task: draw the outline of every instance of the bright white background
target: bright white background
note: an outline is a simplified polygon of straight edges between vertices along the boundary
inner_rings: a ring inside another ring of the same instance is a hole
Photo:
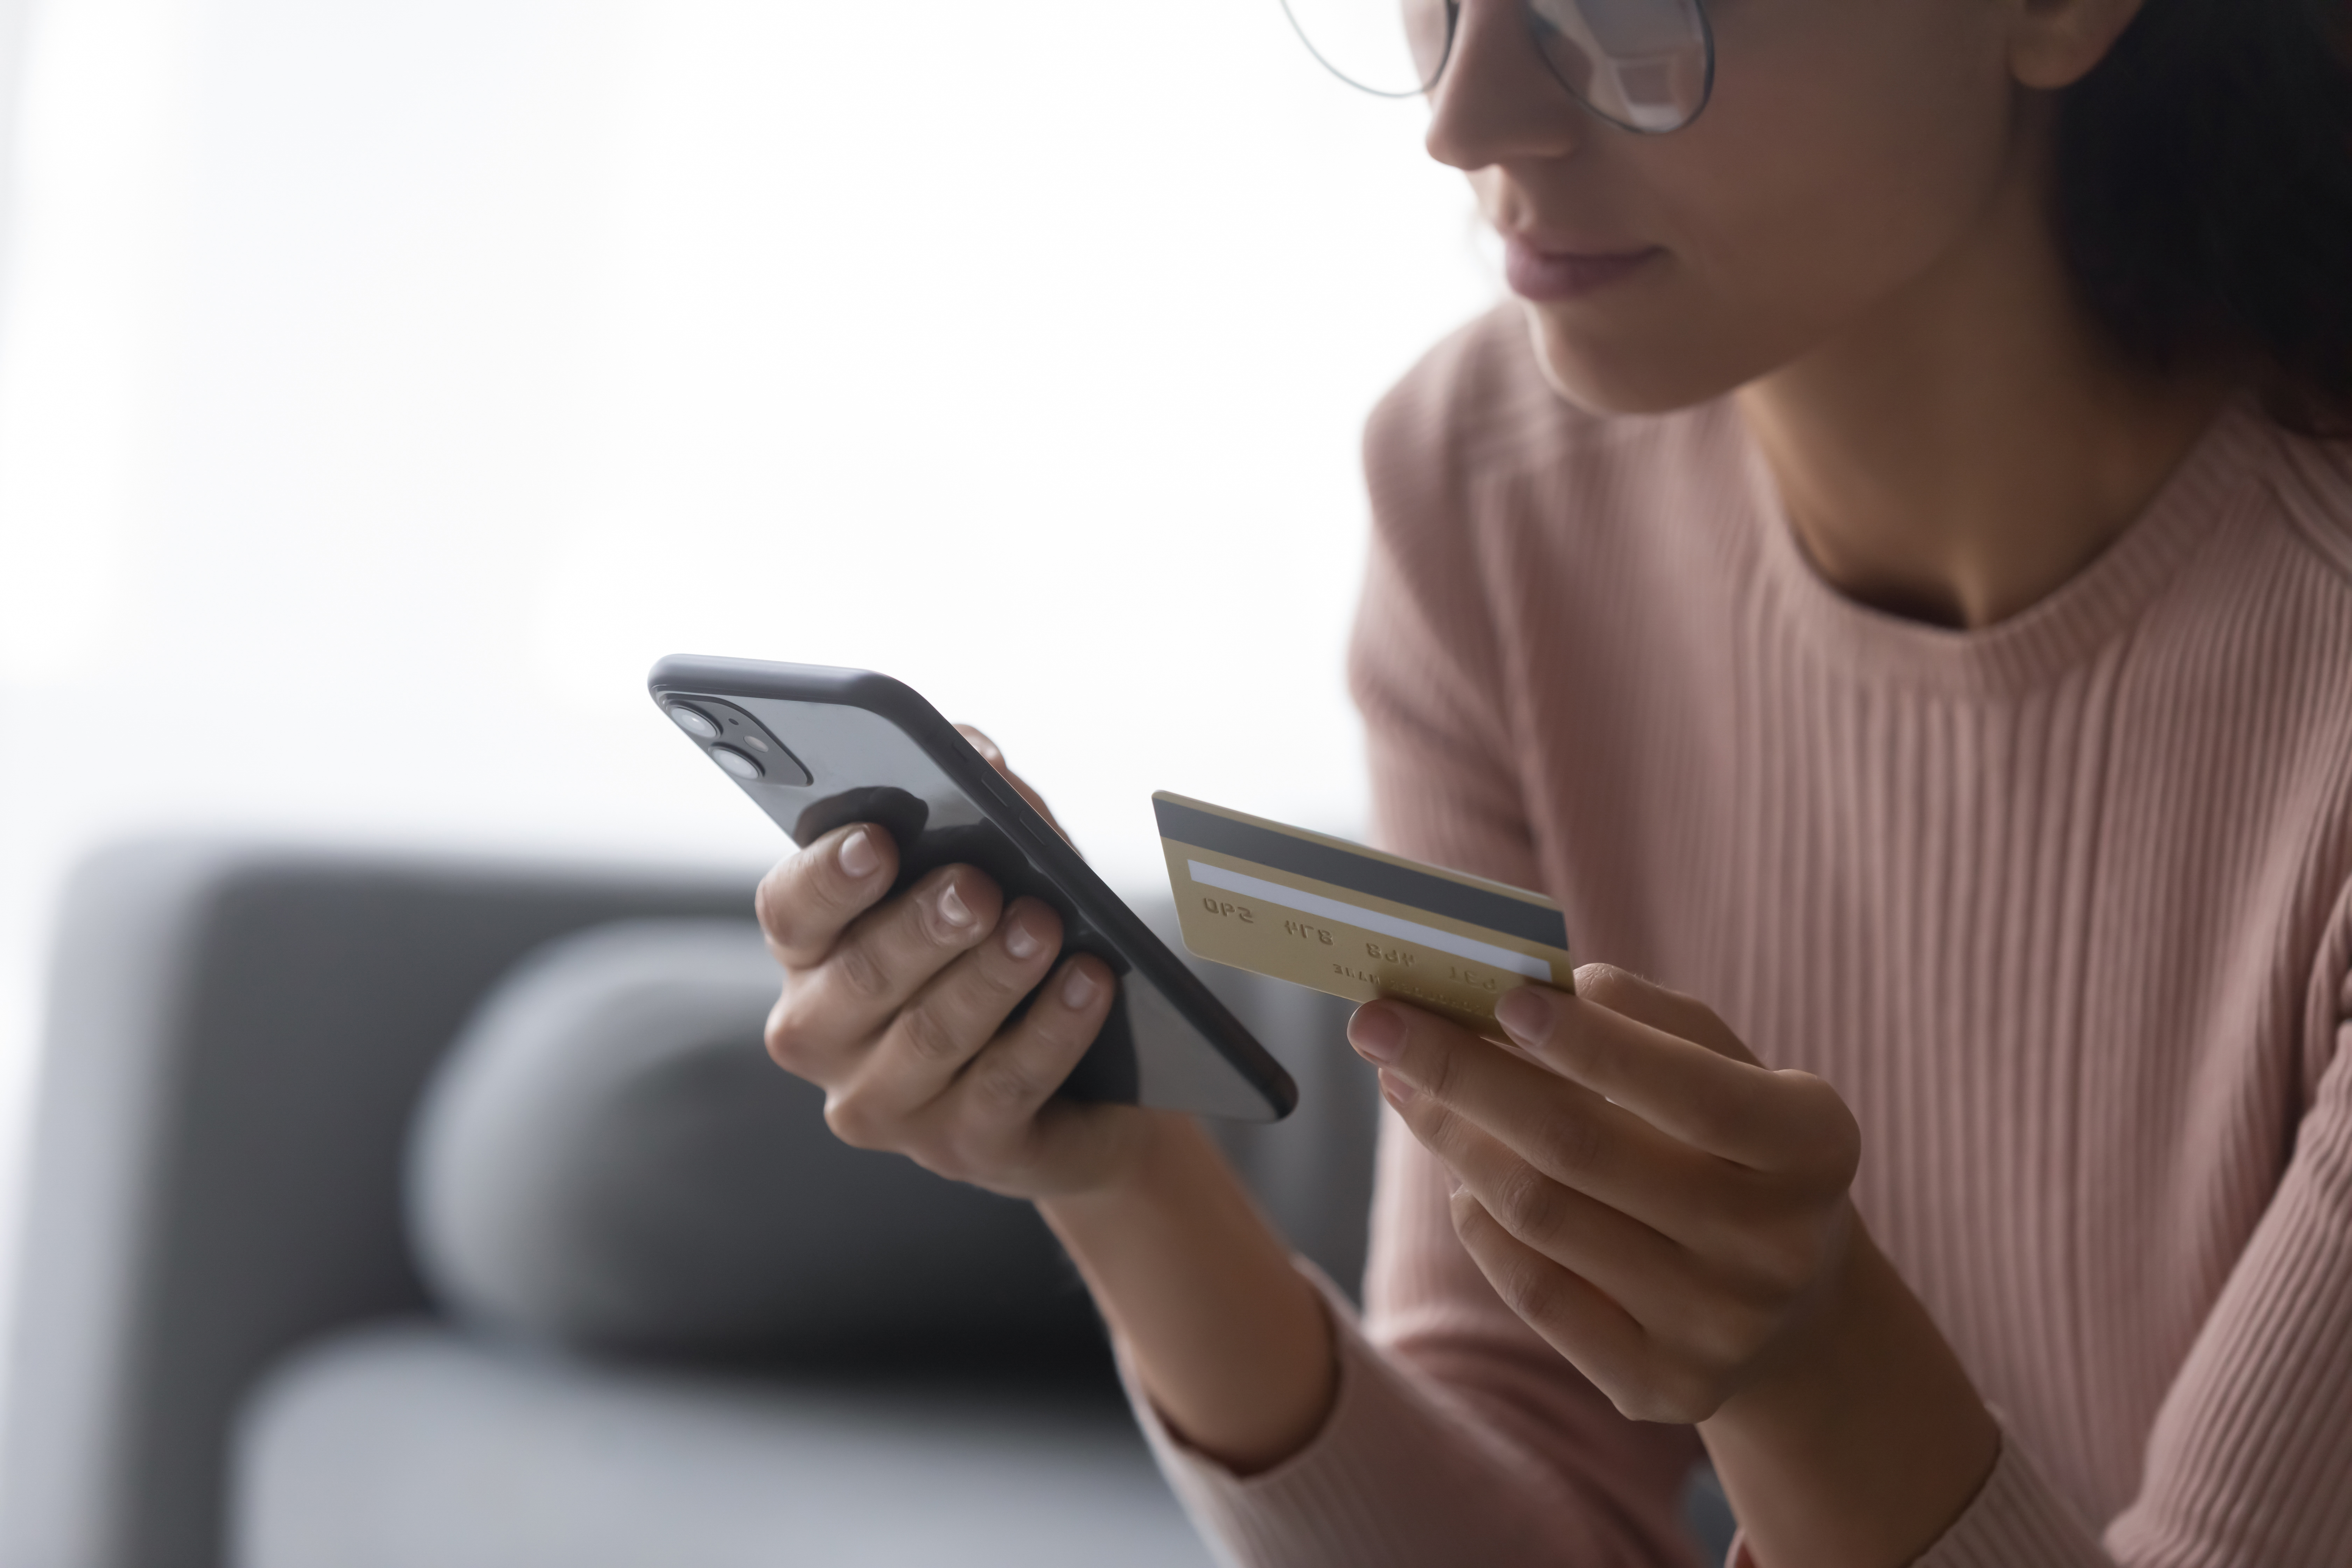
[[[14,1214],[48,914],[64,870],[97,842],[167,826],[570,856],[758,863],[781,841],[645,700],[644,668],[669,650],[883,668],[995,733],[1114,881],[1158,876],[1147,795],[1160,786],[1346,832],[1361,819],[1362,782],[1339,658],[1363,548],[1357,430],[1371,402],[1431,340],[1494,297],[1465,192],[1419,151],[1420,110],[1361,98],[1320,74],[1271,0],[850,5],[747,0],[33,0],[26,30],[0,306],[0,1216]]]

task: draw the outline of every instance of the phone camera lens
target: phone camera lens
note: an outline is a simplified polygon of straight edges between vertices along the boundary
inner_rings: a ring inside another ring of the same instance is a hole
[[[719,725],[710,718],[697,709],[682,704],[668,705],[666,710],[678,727],[698,740],[709,741],[717,738],[720,732]]]
[[[723,770],[738,779],[748,781],[759,779],[763,773],[760,764],[749,756],[728,746],[715,746],[710,748],[710,755]]]

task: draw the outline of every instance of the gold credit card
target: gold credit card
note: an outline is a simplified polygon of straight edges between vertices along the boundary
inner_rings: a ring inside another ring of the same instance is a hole
[[[1200,957],[1359,1001],[1384,995],[1410,1002],[1482,1032],[1495,1032],[1495,1000],[1517,985],[1536,982],[1571,992],[1573,967],[1559,906],[1537,894],[1163,792],[1152,798],[1185,942]]]

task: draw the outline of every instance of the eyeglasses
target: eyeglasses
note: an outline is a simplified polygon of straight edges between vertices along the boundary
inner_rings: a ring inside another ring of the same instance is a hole
[[[1706,105],[1712,84],[1715,44],[1699,0],[1517,0],[1538,52],[1568,91],[1594,114],[1625,130],[1652,135],[1675,131],[1690,123]],[[1381,96],[1412,97],[1431,91],[1445,69],[1457,29],[1463,0],[1283,0],[1286,15],[1308,47],[1328,68],[1352,86]]]

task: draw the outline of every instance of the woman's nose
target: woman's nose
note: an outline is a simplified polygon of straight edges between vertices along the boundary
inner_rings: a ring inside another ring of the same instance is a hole
[[[1426,146],[1432,158],[1466,172],[1517,161],[1572,156],[1591,129],[1589,113],[1566,89],[1539,54],[1524,12],[1525,0],[1462,0],[1450,57],[1433,93]]]

